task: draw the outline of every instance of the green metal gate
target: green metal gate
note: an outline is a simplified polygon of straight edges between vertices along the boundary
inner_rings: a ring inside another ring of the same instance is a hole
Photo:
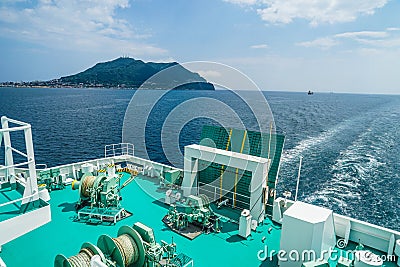
[[[200,144],[207,146],[229,151],[241,153],[259,157],[268,158],[272,160],[267,179],[267,184],[269,191],[264,193],[267,195],[265,206],[266,205],[266,215],[272,215],[272,207],[275,196],[275,188],[278,177],[281,156],[285,138],[283,134],[267,133],[263,133],[251,131],[211,126],[204,126],[202,130],[201,140]],[[221,201],[227,199],[234,208],[251,209],[250,204],[250,194],[249,190],[252,174],[250,171],[229,167],[220,164],[207,162],[200,160],[199,165],[198,181],[199,185],[199,193],[207,194],[212,199]]]

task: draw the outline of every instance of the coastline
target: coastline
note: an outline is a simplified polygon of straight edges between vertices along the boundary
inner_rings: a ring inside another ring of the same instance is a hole
[[[93,85],[59,85],[55,86],[47,85],[16,85],[0,84],[0,88],[42,88],[51,89],[60,88],[81,89],[111,89],[132,90],[168,90],[170,89],[162,88],[144,88],[137,87],[115,86],[111,86],[97,85],[99,86]],[[203,89],[185,88],[179,87],[181,88],[175,88],[170,90],[191,91],[215,91],[215,88],[211,90],[212,89]]]

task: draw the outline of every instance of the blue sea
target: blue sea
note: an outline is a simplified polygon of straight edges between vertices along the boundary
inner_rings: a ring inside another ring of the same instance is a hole
[[[400,96],[319,93],[309,96],[305,93],[273,92],[264,92],[274,116],[277,129],[286,135],[286,139],[279,177],[278,188],[278,196],[288,189],[294,195],[300,156],[303,161],[299,190],[299,200],[331,208],[338,213],[400,231]],[[105,144],[119,143],[122,139],[122,130],[125,112],[135,91],[131,90],[105,89],[92,89],[0,88],[0,114],[32,124],[36,163],[52,166],[103,157]],[[188,105],[191,113],[199,112],[199,118],[188,121],[183,125],[169,125],[161,138],[162,129],[169,113],[177,106],[192,99],[205,98],[212,98],[225,103],[237,112],[246,125],[252,125],[251,112],[231,91],[171,91],[159,102],[146,120],[145,130],[147,152],[152,160],[170,164],[163,150],[162,143],[171,143],[178,141],[181,153],[184,145],[199,142],[202,125],[216,122],[200,116],[204,106]],[[15,146],[22,146],[14,132]],[[169,132],[179,131],[178,137],[168,135]],[[186,112],[178,112],[174,115],[184,118]],[[212,112],[218,116],[219,112],[218,108],[213,108]],[[142,151],[135,151],[136,155],[141,156]],[[173,163],[179,165],[179,160],[174,159]],[[2,165],[3,161],[1,152],[0,159]],[[144,127],[139,122],[137,127]]]

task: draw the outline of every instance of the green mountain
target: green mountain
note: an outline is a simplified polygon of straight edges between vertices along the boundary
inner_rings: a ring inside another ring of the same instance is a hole
[[[84,71],[74,75],[63,77],[57,80],[58,83],[68,86],[85,87],[110,87],[133,88],[138,88],[148,79],[159,72],[173,66],[173,68],[170,68],[167,75],[159,75],[157,79],[152,79],[150,83],[145,83],[143,89],[181,89],[204,90],[215,90],[214,86],[208,82],[198,74],[191,72],[176,62],[164,63],[145,62],[131,58],[122,57],[108,62],[98,63],[94,66]],[[182,84],[184,85],[173,88],[177,84]]]

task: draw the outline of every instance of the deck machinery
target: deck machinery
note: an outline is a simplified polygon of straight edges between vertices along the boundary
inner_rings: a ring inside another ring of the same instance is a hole
[[[132,227],[128,226],[122,226],[118,231],[117,237],[114,238],[104,234],[99,237],[96,246],[90,243],[84,243],[81,248],[80,252],[76,255],[68,258],[61,254],[56,256],[54,264],[55,267],[89,267],[91,266],[114,267],[184,267],[193,266],[193,260],[184,254],[176,254],[176,244],[172,242],[169,244],[163,240],[160,244],[155,241],[153,230],[144,224],[137,222]]]
[[[198,196],[191,195],[187,197],[186,201],[183,205],[178,207],[174,204],[171,205],[167,215],[163,218],[163,222],[167,224],[168,226],[182,235],[192,240],[203,232],[207,233],[214,232],[219,232],[221,228],[220,218],[214,213],[210,207],[210,203],[208,197],[201,194]]]
[[[44,169],[46,170],[41,170],[39,173],[38,182],[40,187],[44,187],[45,186],[48,191],[56,190],[60,190],[65,188],[66,181],[65,177],[61,174],[59,169]]]
[[[122,207],[120,202],[122,198],[119,192],[132,181],[138,173],[137,171],[130,171],[130,177],[121,185],[120,185],[123,174],[121,173],[116,173],[114,164],[108,164],[107,169],[100,169],[97,175],[95,175],[91,172],[85,172],[79,181],[75,180],[72,184],[72,190],[79,190],[79,199],[76,205],[78,212],[78,220],[89,220],[89,222],[110,222],[115,224],[118,221],[131,215],[131,214]]]

